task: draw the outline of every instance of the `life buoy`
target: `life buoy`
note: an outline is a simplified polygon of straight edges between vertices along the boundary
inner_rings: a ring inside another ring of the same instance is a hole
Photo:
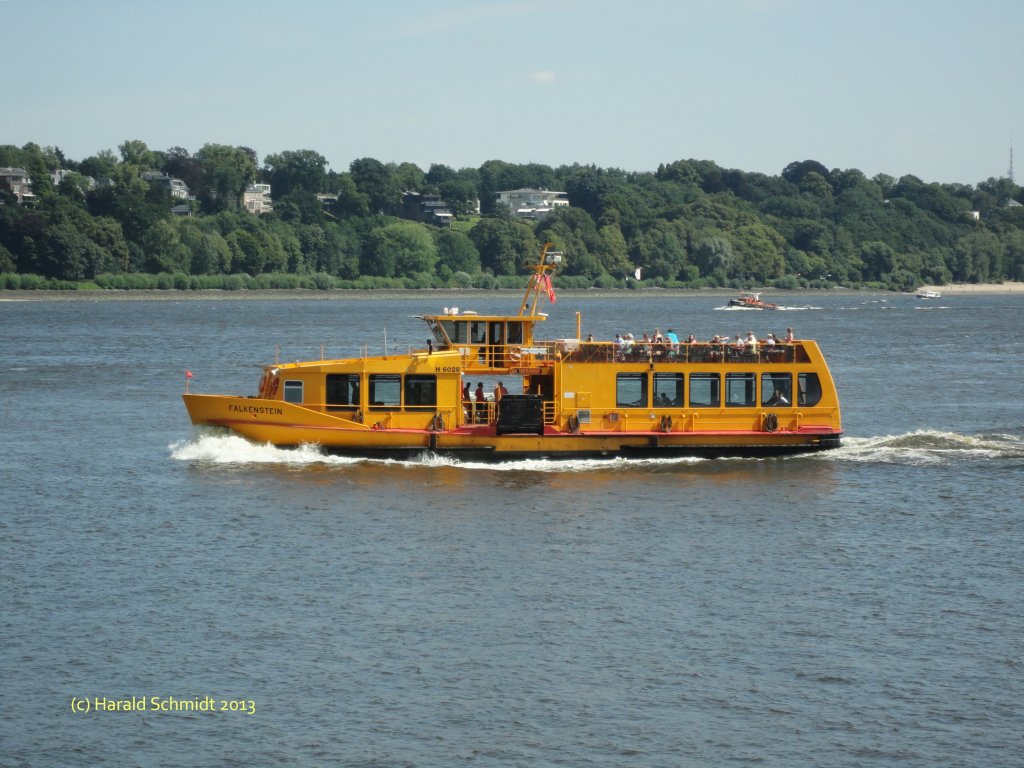
[[[508,347],[508,356],[512,361],[519,362],[522,358],[521,348],[517,347]]]
[[[764,415],[764,429],[768,432],[775,432],[778,428],[778,418],[776,414],[772,413],[768,413]]]
[[[573,415],[568,418],[567,426],[571,434],[579,434],[580,425],[579,418],[575,415]]]

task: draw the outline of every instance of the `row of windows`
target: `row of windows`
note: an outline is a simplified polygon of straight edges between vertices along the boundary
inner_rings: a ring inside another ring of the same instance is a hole
[[[616,406],[622,408],[683,407],[684,401],[692,408],[721,407],[724,390],[725,407],[784,407],[794,403],[793,374],[776,372],[761,374],[759,399],[756,373],[727,373],[723,375],[716,373],[694,373],[689,375],[689,387],[687,392],[683,373],[641,373],[618,373],[616,383]],[[385,410],[408,409],[433,410],[437,403],[437,384],[435,375],[370,374],[367,378],[369,408]],[[361,376],[357,374],[327,374],[326,379],[326,404],[328,411],[360,407]],[[807,372],[796,375],[796,402],[802,406],[813,406],[820,401],[822,394],[817,373]],[[286,402],[301,404],[304,398],[302,380],[285,380],[283,394]]]
[[[619,373],[616,384],[616,406],[623,408],[683,407],[685,393],[683,373]],[[754,407],[758,404],[767,407],[783,407],[794,403],[793,377],[791,373],[774,372],[761,374],[760,397],[758,401],[757,373],[724,373],[725,407]],[[692,373],[689,377],[688,407],[722,407],[723,379],[719,373]],[[797,404],[812,407],[820,401],[822,393],[817,373],[797,373]]]
[[[369,408],[391,410],[399,408],[433,410],[437,402],[437,384],[435,375],[370,374],[367,378]],[[360,406],[361,375],[357,374],[327,374],[326,379],[326,404],[328,410],[338,410]],[[301,402],[301,382],[286,381],[284,395],[288,402]],[[298,401],[289,400],[289,384],[299,384]]]

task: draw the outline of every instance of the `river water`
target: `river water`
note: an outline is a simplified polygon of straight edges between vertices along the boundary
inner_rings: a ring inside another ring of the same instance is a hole
[[[252,394],[265,362],[331,356],[425,343],[427,328],[411,316],[454,304],[482,312],[516,310],[519,297],[213,301],[209,300],[0,302],[2,616],[0,627],[0,766],[222,765],[355,766],[1018,766],[1024,763],[1024,508],[1023,296],[958,296],[926,301],[899,295],[800,294],[780,300],[803,308],[783,312],[725,311],[722,297],[558,297],[544,337],[575,336],[576,311],[598,339],[671,327],[681,336],[770,331],[818,339],[838,384],[846,432],[844,448],[823,455],[777,459],[524,462],[500,465],[464,464],[428,457],[406,463],[325,457],[310,449],[283,451],[192,429],[180,400],[187,368],[195,391]]]

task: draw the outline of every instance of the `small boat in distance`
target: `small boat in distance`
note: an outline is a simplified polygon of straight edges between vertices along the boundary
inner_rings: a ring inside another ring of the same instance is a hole
[[[563,260],[547,244],[533,269],[518,314],[481,314],[449,307],[443,313],[420,315],[432,334],[425,346],[402,353],[266,364],[254,396],[190,393],[187,372],[184,402],[193,425],[225,428],[252,441],[286,447],[314,444],[329,452],[363,456],[441,455],[488,459],[641,456],[767,456],[838,448],[842,434],[838,393],[821,350],[813,340],[758,341],[752,332],[745,341],[680,342],[675,335],[637,342],[628,333],[613,341],[582,334],[580,314],[573,337],[544,340],[535,335],[548,316],[537,309],[540,297],[556,302],[550,278]],[[494,398],[485,396],[494,384]]]
[[[942,297],[941,292],[933,290],[920,289],[916,294],[917,298],[926,299],[937,299]]]
[[[762,301],[760,292],[743,292],[737,297],[730,300],[728,306],[735,307],[764,310],[769,309],[773,310],[778,308],[777,304]]]

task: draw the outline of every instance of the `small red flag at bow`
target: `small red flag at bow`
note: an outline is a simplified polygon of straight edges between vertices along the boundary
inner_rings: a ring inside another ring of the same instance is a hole
[[[193,378],[193,374],[190,370],[186,369],[185,374],[185,378],[189,379]]]

